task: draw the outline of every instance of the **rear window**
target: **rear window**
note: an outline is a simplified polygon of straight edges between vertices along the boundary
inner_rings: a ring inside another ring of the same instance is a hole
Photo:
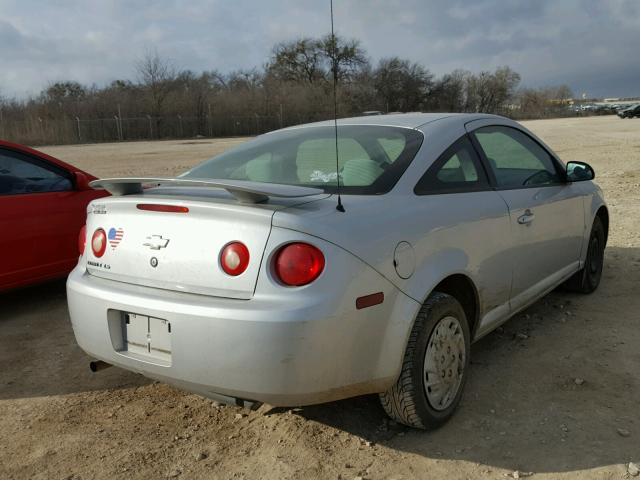
[[[202,179],[230,179],[315,187],[334,194],[337,186],[336,159],[336,143],[334,127],[303,127],[280,131],[261,136],[200,164],[182,175],[183,178]],[[356,125],[358,126],[338,126],[338,151],[341,194],[379,194],[387,192],[393,187],[415,156],[423,140],[423,135],[416,130],[396,127]]]

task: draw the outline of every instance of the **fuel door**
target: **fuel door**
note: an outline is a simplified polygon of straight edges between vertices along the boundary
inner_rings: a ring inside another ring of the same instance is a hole
[[[393,261],[396,272],[400,278],[407,279],[411,277],[415,270],[415,262],[416,262],[414,249],[411,244],[405,241],[400,241],[396,247],[394,253],[394,259]]]

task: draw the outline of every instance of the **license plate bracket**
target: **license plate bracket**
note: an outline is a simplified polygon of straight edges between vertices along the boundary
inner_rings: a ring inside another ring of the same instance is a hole
[[[124,353],[144,359],[154,360],[164,364],[171,364],[171,325],[169,321],[154,317],[128,312],[122,312],[122,316],[124,339]]]

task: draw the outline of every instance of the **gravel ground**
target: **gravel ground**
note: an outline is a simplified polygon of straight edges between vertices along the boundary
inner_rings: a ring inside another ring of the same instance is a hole
[[[0,296],[0,439],[0,479],[190,478],[326,478],[411,479],[415,478],[480,479],[522,478],[530,473],[537,479],[630,478],[640,461],[640,121],[597,117],[526,122],[527,126],[547,141],[565,159],[591,162],[610,205],[611,227],[601,288],[589,297],[555,291],[473,346],[471,374],[460,409],[451,422],[435,432],[416,431],[388,422],[374,395],[301,409],[260,409],[254,412],[223,406],[114,367],[91,375],[87,357],[75,344],[68,317],[63,280]],[[47,147],[41,149],[99,175],[170,175],[244,140],[227,139]]]

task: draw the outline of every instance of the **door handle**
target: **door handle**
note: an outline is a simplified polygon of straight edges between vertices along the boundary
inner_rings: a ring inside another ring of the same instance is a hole
[[[526,209],[523,215],[518,218],[517,220],[519,224],[523,225],[527,225],[531,223],[534,220],[535,216],[531,210],[530,209]]]

